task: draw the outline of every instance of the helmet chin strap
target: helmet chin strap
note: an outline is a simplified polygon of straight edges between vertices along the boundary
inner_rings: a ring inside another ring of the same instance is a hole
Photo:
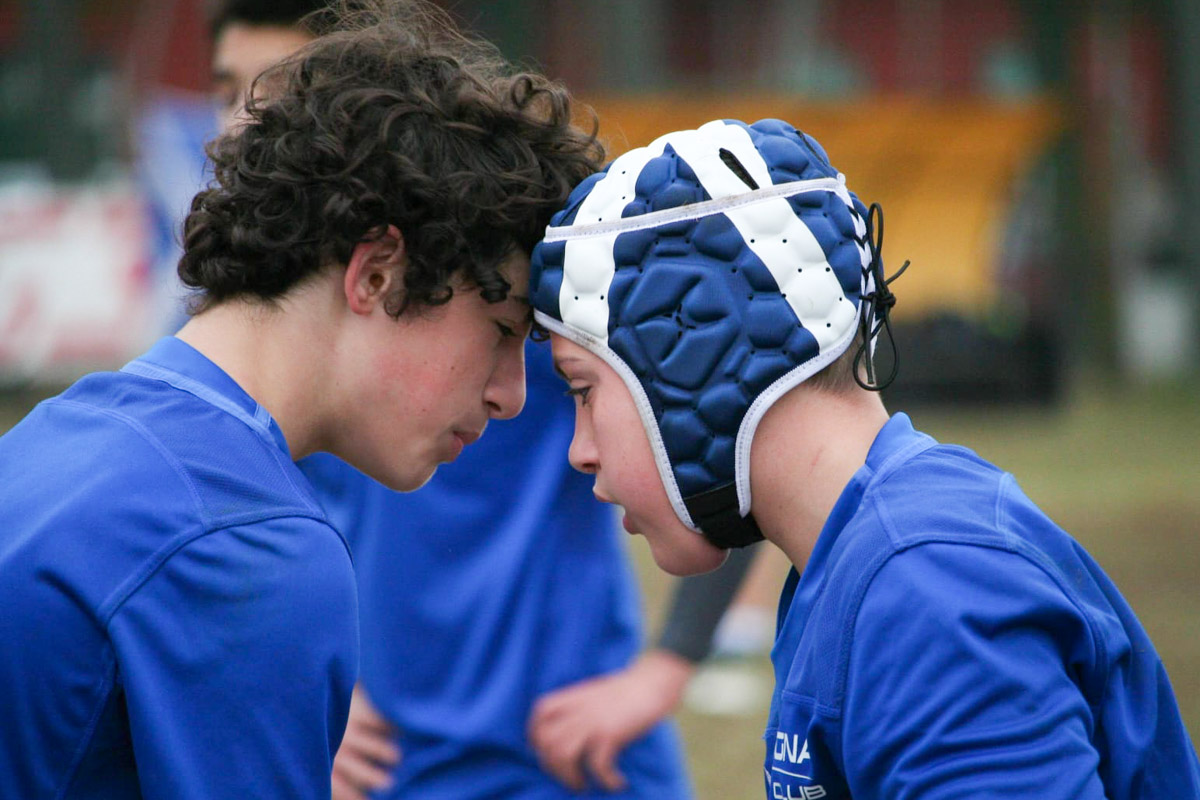
[[[763,540],[763,535],[751,513],[744,517],[740,515],[736,484],[729,483],[719,487],[684,498],[684,503],[694,522],[706,539],[715,546],[724,549],[745,547]]]

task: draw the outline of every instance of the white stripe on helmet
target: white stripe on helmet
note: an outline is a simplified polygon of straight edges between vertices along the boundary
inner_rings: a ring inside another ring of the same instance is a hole
[[[619,231],[601,236],[581,239],[567,239],[565,246],[562,283],[559,295],[560,314],[564,323],[607,344],[609,315],[608,292],[615,271],[614,248]],[[634,196],[636,182],[642,170],[649,161],[663,153],[666,137],[661,137],[649,146],[628,151],[613,162],[605,176],[595,184],[579,208],[572,226],[619,220],[623,209]]]
[[[829,266],[819,242],[794,211],[786,198],[776,198],[726,211],[725,215],[734,224],[746,244],[766,266],[798,320],[815,338],[821,351],[843,338],[845,327],[853,322],[857,310],[846,298],[838,279]],[[713,198],[745,193],[750,189],[719,157],[720,148],[729,150],[761,187],[772,185],[767,165],[743,126],[714,121],[696,130],[670,136],[670,142],[681,158],[690,165],[703,186]]]

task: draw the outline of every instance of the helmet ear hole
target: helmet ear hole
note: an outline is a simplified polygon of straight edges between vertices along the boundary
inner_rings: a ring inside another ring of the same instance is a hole
[[[730,150],[721,147],[718,154],[721,160],[736,176],[752,190],[757,190],[759,187],[757,183],[749,173],[744,166]]]

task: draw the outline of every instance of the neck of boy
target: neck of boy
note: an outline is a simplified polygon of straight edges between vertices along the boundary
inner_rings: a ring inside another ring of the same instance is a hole
[[[319,450],[323,421],[330,416],[322,410],[329,404],[327,389],[336,385],[332,361],[327,355],[335,335],[332,316],[317,307],[327,303],[322,292],[305,290],[311,287],[298,287],[273,304],[249,299],[230,299],[200,313],[187,322],[176,336],[197,350],[228,374],[244,391],[269,412],[281,429],[294,461]]]
[[[750,473],[753,514],[766,539],[781,548],[798,570],[803,570],[825,522],[847,484],[862,465],[875,438],[889,417],[877,393],[856,389],[839,393],[799,386],[781,398],[765,414],[756,431],[751,450]]]

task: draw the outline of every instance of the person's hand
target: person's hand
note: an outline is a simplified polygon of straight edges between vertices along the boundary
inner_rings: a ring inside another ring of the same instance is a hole
[[[391,771],[400,761],[401,753],[395,741],[397,731],[373,706],[361,685],[356,685],[353,694],[346,731],[334,761],[332,775],[332,800],[365,800],[372,791],[389,787],[392,782]]]
[[[673,711],[680,701],[695,665],[678,656],[663,650],[655,650],[645,654],[624,670],[580,682],[544,695],[535,704],[528,725],[528,736],[543,768],[573,790],[580,791],[586,787],[585,769],[608,791],[625,789],[626,781],[616,766],[616,759],[625,746]]]

